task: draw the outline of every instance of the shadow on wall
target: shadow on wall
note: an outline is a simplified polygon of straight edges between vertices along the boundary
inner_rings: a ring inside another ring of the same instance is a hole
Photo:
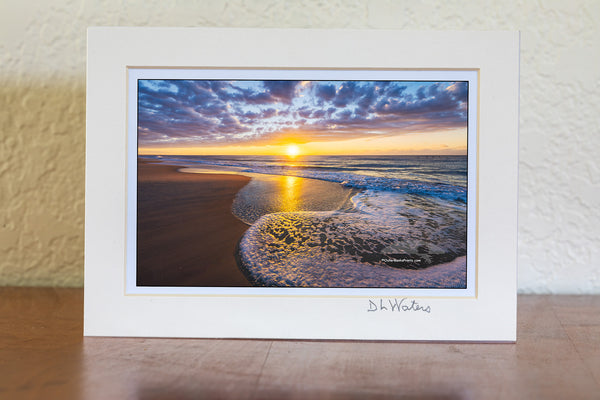
[[[0,260],[0,286],[82,286],[83,281],[85,125],[85,85],[83,80],[56,81],[47,80],[18,84],[5,80],[0,83],[0,123],[2,134],[0,138],[0,202],[2,209],[0,216],[0,252],[3,256]]]

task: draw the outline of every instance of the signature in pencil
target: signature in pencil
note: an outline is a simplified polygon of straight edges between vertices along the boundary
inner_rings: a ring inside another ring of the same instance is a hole
[[[416,300],[410,300],[406,298],[399,299],[393,298],[395,299],[387,299],[369,300],[369,305],[367,312],[383,312],[387,311],[392,312],[420,312],[431,313],[431,307],[428,305],[419,304]]]

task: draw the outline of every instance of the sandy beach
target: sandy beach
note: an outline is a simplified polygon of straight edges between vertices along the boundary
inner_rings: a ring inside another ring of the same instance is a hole
[[[249,283],[237,266],[235,256],[236,245],[248,226],[234,217],[231,212],[231,206],[236,193],[251,179],[243,176],[219,174],[192,174],[177,172],[179,167],[140,161],[138,165],[138,224],[137,247],[137,285],[146,286],[249,286]]]

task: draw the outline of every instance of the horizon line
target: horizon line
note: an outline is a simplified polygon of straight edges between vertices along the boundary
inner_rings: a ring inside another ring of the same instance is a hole
[[[284,157],[292,159],[296,158],[316,156],[342,156],[349,157],[360,156],[468,156],[468,153],[462,154],[301,154],[293,157],[283,154],[139,154],[138,152],[137,157],[150,156],[204,156],[209,157],[232,156],[273,156]]]

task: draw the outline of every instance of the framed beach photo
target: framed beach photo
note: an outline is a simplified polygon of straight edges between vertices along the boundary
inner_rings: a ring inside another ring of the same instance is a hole
[[[516,337],[516,236],[518,101],[518,33],[509,32],[436,32],[134,28],[91,28],[88,33],[86,216],[85,335],[254,338],[515,341]]]

